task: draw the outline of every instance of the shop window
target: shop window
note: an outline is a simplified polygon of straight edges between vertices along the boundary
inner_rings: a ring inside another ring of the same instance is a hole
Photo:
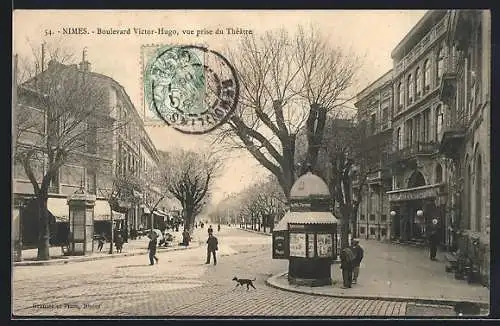
[[[375,228],[370,228],[370,235],[373,235],[371,236],[375,235]]]
[[[381,236],[385,237],[386,235],[387,237],[387,230],[384,228],[382,228],[381,231]]]
[[[360,227],[360,234],[365,234],[365,227]]]

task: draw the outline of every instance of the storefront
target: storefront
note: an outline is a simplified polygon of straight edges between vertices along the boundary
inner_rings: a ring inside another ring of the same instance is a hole
[[[428,185],[410,188],[394,190],[387,192],[390,204],[391,228],[392,238],[402,241],[409,241],[424,242],[427,235],[427,229],[434,218],[438,219],[441,236],[440,243],[446,243],[447,239],[446,228],[447,228],[445,216],[445,206],[446,196],[445,189],[443,184]]]

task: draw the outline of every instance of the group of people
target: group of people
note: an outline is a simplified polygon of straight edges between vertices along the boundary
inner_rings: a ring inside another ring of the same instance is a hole
[[[123,244],[127,241],[123,237],[121,232],[116,232],[116,234],[114,238],[114,243],[117,253],[121,253],[123,248]],[[100,253],[101,252],[103,248],[105,243],[108,241],[106,235],[102,232],[97,238],[98,245],[97,249]]]
[[[217,263],[217,258],[216,251],[218,251],[218,239],[214,236],[211,224],[208,229],[208,238],[206,242],[207,244],[207,255],[206,264],[210,264],[211,256],[213,257],[213,262],[215,266]],[[159,260],[156,254],[157,246],[157,238],[156,233],[153,232],[150,237],[151,237],[148,247],[150,265],[154,265],[156,261],[157,264]],[[181,244],[186,246],[189,245],[189,242],[191,239],[188,228],[183,231],[183,241]],[[218,229],[220,232],[220,225],[218,225]]]
[[[342,273],[343,281],[343,288],[351,288],[352,284],[356,284],[359,274],[360,265],[364,255],[364,251],[359,244],[359,240],[355,239],[351,239],[351,246],[348,246],[342,249],[340,256]]]

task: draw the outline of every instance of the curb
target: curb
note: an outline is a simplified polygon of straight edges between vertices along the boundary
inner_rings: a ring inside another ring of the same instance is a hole
[[[57,259],[45,261],[28,261],[14,262],[12,266],[34,266],[57,265],[65,265],[63,264],[82,262],[100,260],[107,259],[111,259],[124,257],[128,257],[148,254],[146,248],[144,252],[135,252],[116,254],[97,256],[89,256],[75,257],[63,259]],[[158,250],[157,253],[174,251],[194,249],[201,247],[199,244],[194,246],[169,248],[162,250]]]
[[[260,234],[263,235],[272,236],[272,234],[270,233],[266,233],[259,231],[252,230],[240,228],[237,228],[240,230],[252,233]]]
[[[410,302],[424,304],[428,304],[453,306],[459,302],[463,302],[477,304],[482,308],[489,309],[490,305],[488,302],[482,302],[466,301],[458,299],[443,299],[425,298],[406,296],[394,296],[372,295],[344,295],[325,293],[319,293],[312,288],[298,290],[281,285],[275,280],[288,274],[288,272],[284,272],[272,276],[265,281],[266,285],[278,289],[291,292],[311,295],[320,296],[325,296],[338,298],[357,299],[377,300],[381,300],[403,302]]]

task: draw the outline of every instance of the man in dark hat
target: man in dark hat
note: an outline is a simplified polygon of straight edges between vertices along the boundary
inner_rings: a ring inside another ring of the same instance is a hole
[[[364,251],[360,245],[359,244],[359,240],[357,239],[352,239],[352,244],[351,249],[355,256],[355,257],[352,264],[353,268],[353,275],[352,284],[356,284],[357,283],[357,279],[359,275],[360,264],[362,260],[364,255]]]
[[[353,262],[355,258],[355,256],[352,250],[349,246],[345,246],[342,250],[340,254],[342,274],[343,280],[343,287],[341,287],[345,289],[347,288],[351,288],[352,284],[352,280]]]

